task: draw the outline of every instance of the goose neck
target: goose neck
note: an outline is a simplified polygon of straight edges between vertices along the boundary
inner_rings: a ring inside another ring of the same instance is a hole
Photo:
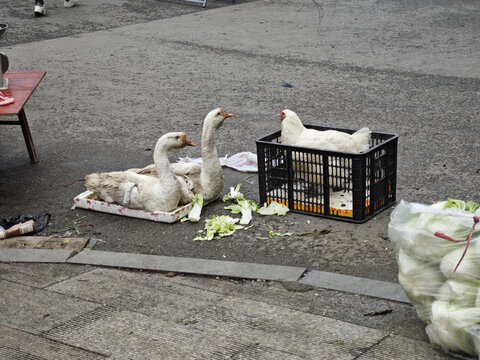
[[[164,145],[160,142],[158,142],[155,148],[154,153],[154,162],[158,175],[159,173],[159,177],[162,175],[166,175],[169,173],[170,165],[168,157],[167,150]]]
[[[206,124],[203,129],[202,134],[202,157],[204,162],[214,160],[218,162],[218,156],[216,148],[214,139],[215,131],[216,130],[214,126]]]

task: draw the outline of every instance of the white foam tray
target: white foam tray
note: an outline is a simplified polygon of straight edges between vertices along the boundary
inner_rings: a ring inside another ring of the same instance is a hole
[[[73,209],[77,207],[95,211],[136,218],[154,221],[157,222],[172,223],[177,221],[187,215],[189,210],[193,207],[192,203],[182,206],[171,212],[149,212],[141,210],[132,209],[116,204],[98,200],[89,199],[89,196],[94,193],[88,190],[74,197],[74,204],[72,208]]]

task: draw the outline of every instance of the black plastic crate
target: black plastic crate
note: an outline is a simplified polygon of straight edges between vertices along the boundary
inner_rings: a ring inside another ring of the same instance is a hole
[[[256,140],[257,149],[260,203],[276,201],[287,205],[291,211],[352,222],[360,223],[366,221],[396,202],[396,183],[398,135],[373,132],[369,150],[358,154],[284,145],[280,143],[281,130]],[[304,127],[319,130],[337,130],[353,134],[353,130],[308,125]]]

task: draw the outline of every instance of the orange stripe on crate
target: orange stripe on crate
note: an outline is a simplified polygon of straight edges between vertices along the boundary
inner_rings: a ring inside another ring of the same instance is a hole
[[[308,212],[324,214],[324,207],[320,205],[310,204],[306,204],[299,202],[294,202],[293,206],[294,210],[304,211]],[[353,210],[347,209],[336,208],[330,207],[330,215],[333,215],[347,217],[353,217]],[[374,211],[381,207],[386,203],[386,199],[384,198],[374,203]],[[267,197],[267,202],[268,204],[274,201],[278,202],[288,207],[288,201],[283,200],[279,201],[278,200]],[[370,200],[367,198],[366,203],[365,214],[370,214]]]
[[[324,214],[324,206],[311,204],[305,204],[300,202],[293,202],[293,209],[295,210]],[[333,215],[347,217],[353,217],[353,210],[347,209],[341,209],[330,207],[330,215]],[[267,197],[267,205],[274,201],[278,202],[288,207],[288,201],[281,200],[281,201]],[[368,213],[368,207],[367,210]]]

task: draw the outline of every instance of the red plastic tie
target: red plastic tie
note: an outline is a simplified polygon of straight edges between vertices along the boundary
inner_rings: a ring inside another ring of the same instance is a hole
[[[463,253],[460,259],[452,272],[452,274],[454,274],[465,256],[468,249],[473,232],[474,231],[476,226],[480,221],[480,217],[478,216],[473,216],[473,220],[474,222],[471,229],[467,239],[463,240],[457,240],[451,237],[439,232],[435,232],[434,236],[439,237],[452,242],[463,242],[467,241],[467,244]]]

